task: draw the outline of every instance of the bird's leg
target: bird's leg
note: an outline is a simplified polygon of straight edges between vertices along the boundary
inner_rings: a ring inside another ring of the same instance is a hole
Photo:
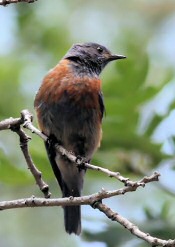
[[[102,202],[102,200],[98,200],[94,201],[91,205],[91,207],[95,209],[98,208],[98,204],[101,204]]]
[[[57,139],[54,135],[50,135],[47,141],[48,145],[51,147],[52,147],[57,144],[60,145],[61,145],[61,141],[57,140]]]
[[[86,171],[85,163],[89,162],[90,161],[86,161],[88,160],[84,157],[77,155],[76,157],[76,161],[77,167],[80,173],[81,170],[85,170]]]

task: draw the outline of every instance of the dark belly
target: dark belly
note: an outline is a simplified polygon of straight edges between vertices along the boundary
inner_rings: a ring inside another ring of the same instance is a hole
[[[39,109],[44,113],[40,115],[44,116],[43,117],[42,121],[49,135],[54,135],[56,138],[66,149],[75,153],[75,155],[79,155],[87,157],[89,159],[98,146],[99,142],[101,138],[101,127],[100,114],[98,109],[94,108],[86,108],[68,101],[66,102],[59,102],[59,104],[47,105],[43,103]]]

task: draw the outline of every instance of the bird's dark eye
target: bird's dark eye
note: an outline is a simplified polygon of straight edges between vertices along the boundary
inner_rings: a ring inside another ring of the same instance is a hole
[[[99,46],[100,47],[97,47],[98,52],[101,53],[103,52],[103,48]]]

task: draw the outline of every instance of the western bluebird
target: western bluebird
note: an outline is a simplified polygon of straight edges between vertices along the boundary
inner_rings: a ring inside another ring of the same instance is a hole
[[[46,148],[53,171],[62,191],[63,198],[71,196],[76,197],[80,197],[83,186],[83,181],[86,170],[80,169],[66,158],[55,152],[53,147],[53,143],[57,142],[69,151],[73,152],[77,156],[82,156],[89,162],[100,143],[102,134],[101,125],[103,115],[105,110],[101,88],[101,82],[99,76],[104,67],[111,61],[125,58],[125,56],[119,55],[112,55],[108,49],[101,45],[94,43],[86,43],[73,45],[67,53],[55,67],[46,75],[36,96],[34,104],[37,114],[39,126],[42,132],[48,136],[51,141],[45,143]],[[81,231],[81,215],[80,206],[64,206],[65,229],[69,234],[74,233],[79,235]]]

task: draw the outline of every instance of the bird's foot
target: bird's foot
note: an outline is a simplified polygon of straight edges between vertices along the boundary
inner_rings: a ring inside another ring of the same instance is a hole
[[[78,155],[76,157],[76,161],[75,161],[77,165],[77,167],[80,173],[81,170],[86,170],[85,163],[87,162],[86,158]]]
[[[98,204],[101,204],[102,202],[102,200],[98,200],[94,201],[91,205],[91,207],[95,209],[98,208]]]
[[[52,147],[56,145],[56,144],[61,145],[62,145],[61,141],[57,140],[57,139],[54,135],[50,135],[48,138],[47,142],[50,147]]]

